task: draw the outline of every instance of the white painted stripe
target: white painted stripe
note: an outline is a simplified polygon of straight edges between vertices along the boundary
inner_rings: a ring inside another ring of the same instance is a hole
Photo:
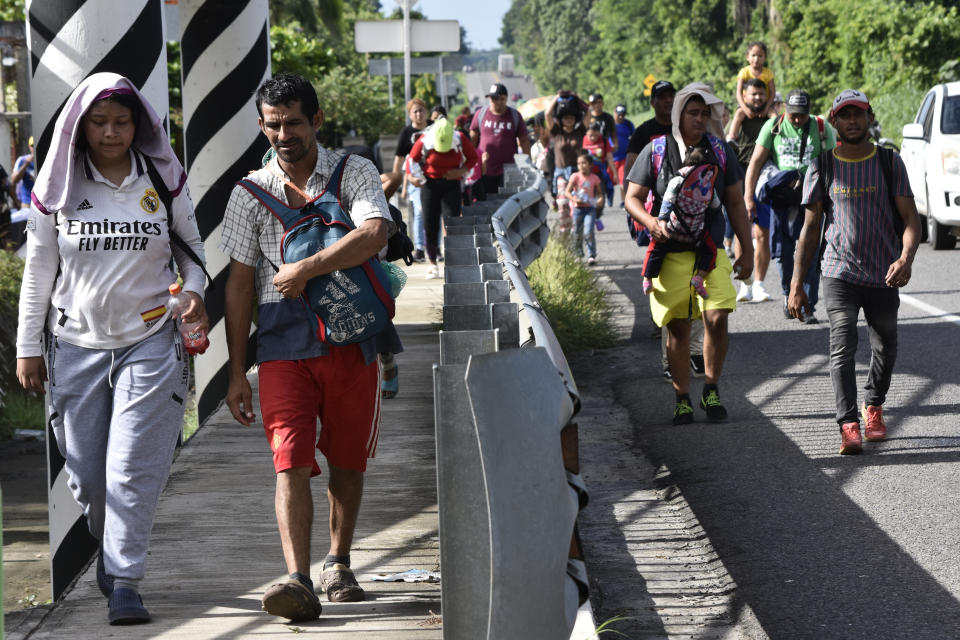
[[[225,322],[221,321],[211,328],[208,334],[210,346],[204,354],[194,357],[194,368],[195,382],[198,394],[204,390],[223,365],[224,367],[229,360],[225,329]],[[256,328],[251,322],[249,336],[255,332]]]
[[[141,91],[146,99],[162,121],[167,120],[167,133],[169,138],[169,93],[167,64],[166,43],[164,42],[159,56],[154,67],[146,81]]]
[[[937,318],[953,323],[960,326],[960,316],[956,315],[924,302],[911,295],[902,293],[899,296],[901,301],[906,303]]]
[[[88,2],[72,16],[45,49],[31,82],[33,118],[33,130],[39,135],[53,118],[55,112],[78,84],[100,63],[134,23],[149,0],[123,2],[109,2],[109,20],[101,19],[100,13],[105,8],[99,3]]]
[[[230,73],[250,51],[263,29],[268,9],[266,0],[255,0],[250,2],[244,10],[198,57],[191,68],[188,76],[183,79],[183,107],[185,119],[189,119],[202,101],[216,84]]]
[[[234,176],[223,176],[223,171],[239,158],[241,154],[247,150],[260,133],[257,122],[257,113],[253,96],[240,109],[221,125],[219,129],[207,142],[203,148],[197,151],[189,160],[190,167],[188,180],[191,196],[195,204],[200,202],[210,187],[224,177],[234,181],[246,177],[245,173]],[[185,112],[187,127],[193,114]],[[258,169],[260,166],[250,166],[248,170]]]
[[[63,543],[65,536],[83,514],[81,509],[67,485],[68,472],[62,468],[48,494],[49,522],[49,532],[51,556],[51,560]],[[56,446],[55,442],[50,445]]]

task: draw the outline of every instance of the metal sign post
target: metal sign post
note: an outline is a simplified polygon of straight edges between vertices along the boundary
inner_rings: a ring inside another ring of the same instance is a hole
[[[460,29],[459,22],[455,20],[410,20],[410,11],[416,0],[397,0],[403,10],[403,20],[356,21],[355,26],[355,51],[362,53],[371,53],[402,52],[404,56],[404,88],[405,102],[409,102],[411,95],[411,52],[452,52],[460,50]]]

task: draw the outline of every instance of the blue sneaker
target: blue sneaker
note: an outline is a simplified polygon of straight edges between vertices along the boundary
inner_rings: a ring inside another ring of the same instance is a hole
[[[108,619],[110,625],[129,625],[146,623],[152,619],[143,604],[140,595],[132,589],[122,587],[113,590],[109,600],[109,608]]]

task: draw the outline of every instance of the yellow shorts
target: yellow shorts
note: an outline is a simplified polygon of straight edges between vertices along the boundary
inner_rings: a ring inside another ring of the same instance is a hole
[[[650,304],[653,320],[659,326],[664,326],[674,319],[695,319],[700,318],[704,310],[717,309],[736,310],[736,291],[731,278],[732,266],[725,252],[721,249],[717,252],[716,265],[704,282],[710,298],[702,299],[689,282],[694,273],[695,253],[691,251],[666,254],[658,277],[653,279],[653,288],[650,295]]]

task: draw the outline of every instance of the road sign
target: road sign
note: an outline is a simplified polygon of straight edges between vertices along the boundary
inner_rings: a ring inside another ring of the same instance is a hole
[[[643,93],[646,96],[650,96],[652,87],[658,80],[652,74],[648,74],[644,80],[644,86],[646,87]]]
[[[441,71],[458,71],[463,67],[462,58],[458,55],[452,56],[439,56],[415,57],[411,58],[411,74],[437,73]],[[368,72],[371,76],[382,75],[402,75],[404,71],[403,58],[376,58],[368,60]]]
[[[460,51],[460,23],[455,20],[411,20],[410,51],[415,52],[433,52]],[[378,21],[356,21],[355,26],[355,48],[357,52],[365,53],[380,52],[396,52],[403,51],[403,20],[380,20]]]

